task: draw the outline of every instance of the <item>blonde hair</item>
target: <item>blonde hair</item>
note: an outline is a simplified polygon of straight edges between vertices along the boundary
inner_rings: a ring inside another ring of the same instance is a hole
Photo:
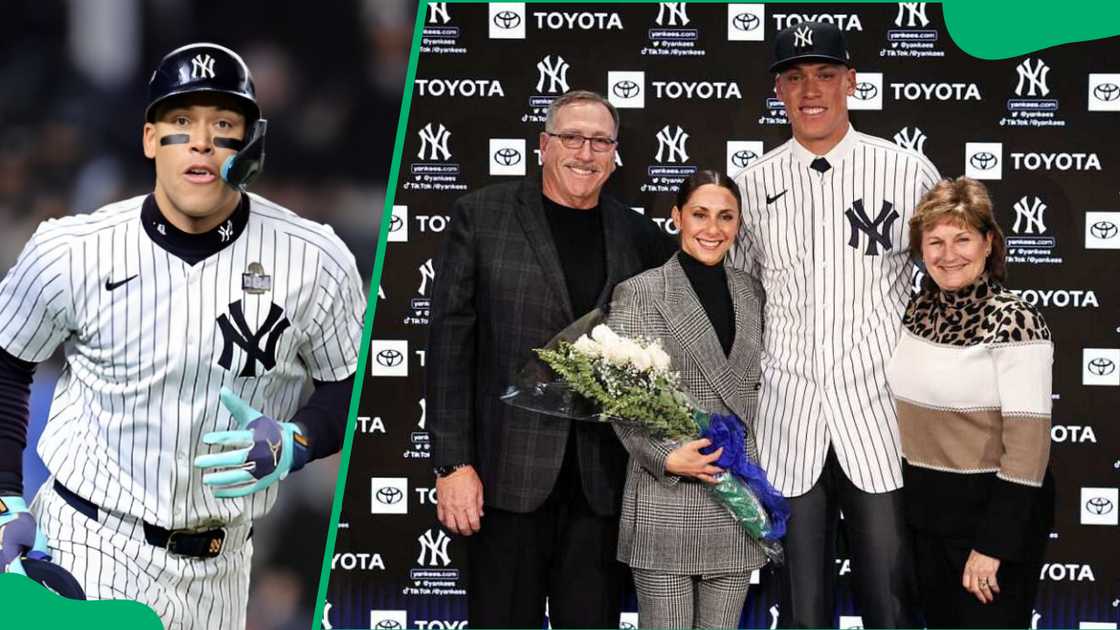
[[[1006,277],[1006,248],[1004,234],[993,216],[991,199],[985,186],[977,180],[962,176],[955,179],[943,179],[922,197],[909,223],[911,254],[915,259],[921,259],[921,245],[924,232],[944,222],[948,222],[964,227],[971,227],[985,237],[991,234],[991,251],[985,262],[985,269],[991,278],[1003,282]]]

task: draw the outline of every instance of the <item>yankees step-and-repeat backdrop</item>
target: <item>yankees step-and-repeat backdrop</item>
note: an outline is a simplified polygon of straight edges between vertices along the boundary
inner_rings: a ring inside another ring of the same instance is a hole
[[[732,174],[790,137],[787,121],[768,72],[769,43],[780,28],[806,20],[832,21],[847,33],[859,80],[849,104],[855,127],[927,155],[947,177],[963,174],[985,181],[992,192],[1009,247],[1009,284],[1045,314],[1056,340],[1052,466],[1059,485],[1057,521],[1042,572],[1035,627],[1116,628],[1120,591],[1118,479],[1120,475],[1120,283],[1120,200],[1116,174],[1120,166],[1120,38],[1074,44],[1000,61],[978,61],[959,50],[947,32],[937,3],[884,4],[432,4],[427,7],[415,84],[370,353],[331,574],[324,628],[464,628],[470,572],[461,541],[439,527],[425,420],[425,355],[431,282],[441,271],[433,265],[454,198],[483,186],[539,172],[538,137],[549,101],[570,88],[589,88],[610,96],[622,117],[617,171],[606,188],[672,235],[678,230],[668,218],[676,185],[698,167],[717,167]],[[773,627],[780,615],[771,576],[764,570],[755,578],[742,619],[743,627]],[[840,580],[837,620],[843,629],[861,625],[848,583],[849,561],[842,553],[834,565]],[[620,621],[624,627],[637,621],[633,605]],[[851,229],[871,233],[874,223],[854,223]]]

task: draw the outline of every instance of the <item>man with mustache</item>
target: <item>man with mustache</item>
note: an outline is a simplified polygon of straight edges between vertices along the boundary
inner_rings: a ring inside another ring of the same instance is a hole
[[[941,179],[927,158],[883,139],[856,132],[849,120],[847,101],[856,89],[856,75],[843,34],[834,24],[802,22],[777,33],[772,66],[775,93],[784,104],[793,138],[762,156],[735,177],[743,195],[743,224],[731,264],[756,273],[765,290],[762,378],[756,427],[760,459],[775,486],[790,498],[791,516],[785,543],[787,562],[778,570],[781,592],[779,623],[784,627],[834,628],[835,544],[839,515],[843,511],[859,608],[866,628],[913,627],[908,594],[910,565],[901,506],[902,471],[897,418],[884,371],[899,335],[911,279],[907,223],[922,195]]]
[[[548,598],[552,626],[586,628],[618,627],[625,568],[615,560],[620,500],[628,456],[608,426],[544,416],[503,404],[498,397],[539,347],[581,315],[609,301],[615,285],[641,271],[662,264],[675,250],[675,244],[648,220],[601,191],[615,166],[619,114],[607,99],[590,91],[571,91],[552,102],[540,140],[542,176],[489,186],[458,199],[451,210],[451,225],[436,262],[427,363],[427,426],[431,434],[440,522],[452,532],[466,536],[471,573],[468,601],[470,626],[482,628],[540,628]]]

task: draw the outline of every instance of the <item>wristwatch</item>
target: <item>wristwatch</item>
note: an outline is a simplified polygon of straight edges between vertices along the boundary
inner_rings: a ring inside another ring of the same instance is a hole
[[[447,476],[459,469],[468,466],[469,464],[462,463],[458,464],[435,467],[433,470],[437,478],[442,478]]]

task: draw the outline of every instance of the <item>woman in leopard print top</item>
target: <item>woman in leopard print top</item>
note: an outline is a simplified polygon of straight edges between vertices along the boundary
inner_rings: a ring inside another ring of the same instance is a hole
[[[1048,471],[1053,350],[1049,330],[1039,313],[1001,285],[1005,274],[1005,240],[992,214],[991,202],[982,184],[964,177],[942,182],[925,195],[909,225],[911,249],[923,261],[928,275],[921,292],[912,298],[903,320],[903,330],[888,370],[888,379],[897,404],[903,455],[904,496],[928,628],[1028,627],[1045,545],[1053,520],[1053,484]]]

